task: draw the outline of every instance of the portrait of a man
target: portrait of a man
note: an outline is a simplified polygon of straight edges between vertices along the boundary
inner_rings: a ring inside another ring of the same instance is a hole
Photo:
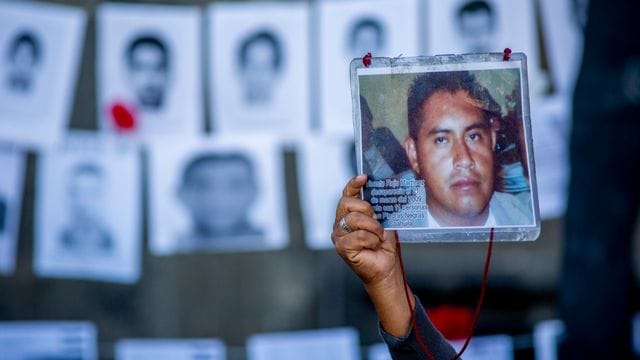
[[[237,61],[244,99],[247,104],[256,105],[269,103],[273,97],[273,92],[276,85],[283,66],[283,52],[281,41],[273,31],[267,30],[260,30],[260,31],[252,33],[241,40],[238,48]]]
[[[496,143],[501,114],[499,105],[488,90],[470,73],[465,71],[423,73],[416,77],[410,87],[407,103],[408,135],[403,143],[415,178],[425,182],[427,215],[423,226],[434,227],[489,227],[505,225],[526,225],[534,223],[528,190],[517,195],[496,191]]]
[[[162,110],[166,102],[167,89],[169,80],[171,54],[168,46],[164,40],[158,35],[150,33],[151,34],[140,34],[134,37],[127,45],[125,51],[126,67],[128,80],[135,96],[137,106],[142,110],[151,112]]]
[[[474,0],[465,3],[458,9],[456,21],[459,34],[466,52],[475,53],[495,51],[495,42],[496,28],[497,22],[495,10],[489,2],[482,0]]]
[[[22,30],[16,34],[10,42],[7,50],[5,59],[6,79],[5,83],[9,90],[15,93],[28,93],[32,91],[36,81],[38,66],[42,61],[43,53],[41,41],[37,35],[32,30]]]
[[[366,17],[364,18],[360,18],[353,23],[348,34],[349,52],[352,57],[360,57],[369,52],[373,54],[380,54],[386,46],[386,31],[382,23],[379,19],[371,17]]]
[[[95,163],[83,162],[72,167],[68,174],[67,185],[67,195],[68,219],[60,237],[60,248],[66,252],[81,255],[103,256],[112,254],[115,248],[114,240],[108,227],[105,223],[103,211],[105,204],[107,181],[106,175],[101,167]]]
[[[258,195],[257,174],[250,158],[243,153],[232,152],[230,153],[202,153],[190,159],[182,171],[179,183],[178,196],[179,201],[189,215],[191,222],[191,227],[188,233],[180,237],[178,245],[180,251],[185,252],[210,249],[230,249],[260,246],[264,241],[263,230],[253,225],[249,217],[250,211]]]

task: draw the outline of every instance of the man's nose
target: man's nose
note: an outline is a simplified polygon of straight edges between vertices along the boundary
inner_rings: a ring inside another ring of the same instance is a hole
[[[465,141],[456,141],[454,145],[454,149],[453,160],[455,168],[472,168],[475,164],[473,159],[471,155],[471,151]]]

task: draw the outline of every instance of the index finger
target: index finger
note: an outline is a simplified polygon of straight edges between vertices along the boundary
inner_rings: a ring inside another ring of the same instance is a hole
[[[365,183],[367,178],[367,174],[360,174],[349,181],[346,185],[343,191],[343,196],[350,197],[357,197],[360,193],[361,188],[363,187]]]

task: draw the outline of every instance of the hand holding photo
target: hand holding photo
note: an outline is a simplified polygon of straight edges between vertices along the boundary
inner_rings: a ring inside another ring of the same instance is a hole
[[[421,235],[403,236],[417,240],[477,240],[492,227],[503,233],[502,239],[523,239],[537,236],[539,223],[531,138],[526,70],[526,57],[522,54],[512,54],[510,61],[503,61],[502,54],[485,54],[407,58],[375,58],[368,68],[359,61],[352,62],[352,92],[359,171],[369,176],[363,191],[363,198],[371,203],[377,218],[385,228],[399,230],[420,230]]]

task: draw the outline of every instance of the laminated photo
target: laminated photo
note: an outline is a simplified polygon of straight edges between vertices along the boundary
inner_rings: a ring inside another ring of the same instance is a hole
[[[371,203],[377,218],[386,229],[400,230],[400,240],[480,240],[488,238],[488,231],[495,228],[497,239],[533,237],[539,228],[539,220],[531,133],[525,55],[512,53],[510,61],[504,61],[501,53],[490,54],[403,58],[379,58],[368,67],[357,61],[352,62],[353,98],[359,170],[369,176],[363,191],[363,198]]]

